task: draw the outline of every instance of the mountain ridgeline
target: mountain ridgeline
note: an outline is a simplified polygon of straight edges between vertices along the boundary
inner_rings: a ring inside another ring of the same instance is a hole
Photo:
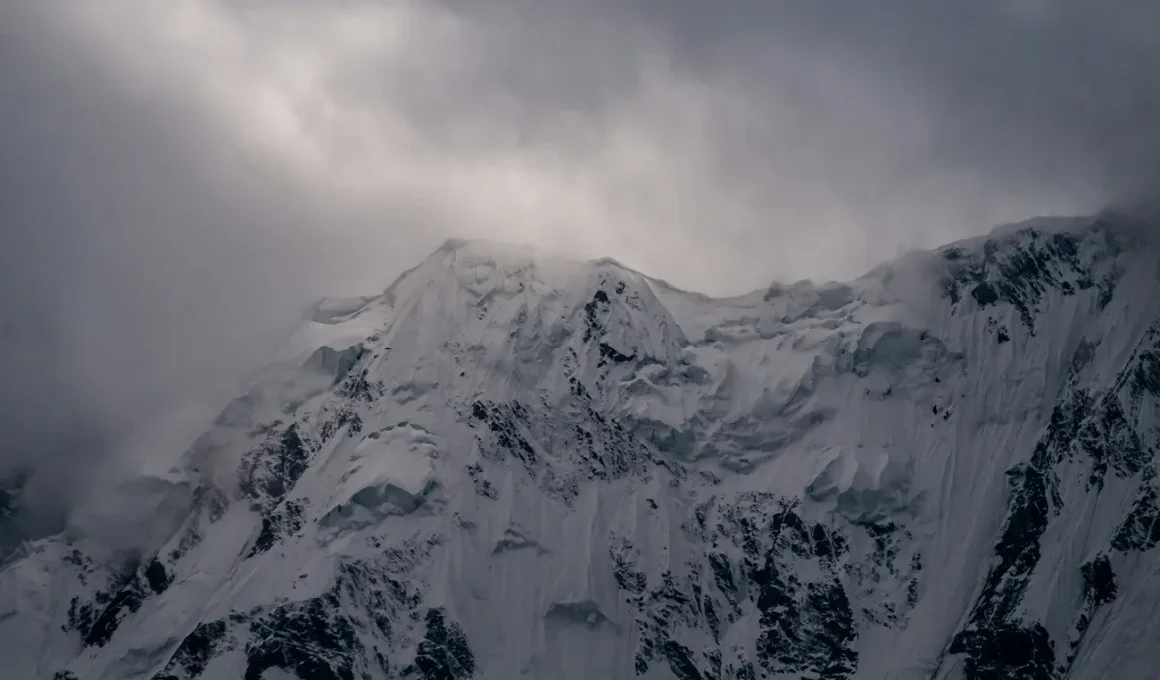
[[[929,252],[912,253],[847,283],[776,285],[747,295],[717,299],[683,291],[609,261],[575,262],[516,247],[451,240],[379,296],[319,302],[248,392],[231,403],[170,471],[144,473],[120,491],[139,502],[150,530],[116,550],[78,520],[62,534],[22,545],[0,567],[0,645],[8,677],[95,680],[653,679],[1146,680],[1160,663],[1160,579],[1154,578],[1160,541],[1160,258],[1149,227],[1126,215],[1032,220]],[[13,481],[0,492],[0,524],[20,513],[22,487]]]

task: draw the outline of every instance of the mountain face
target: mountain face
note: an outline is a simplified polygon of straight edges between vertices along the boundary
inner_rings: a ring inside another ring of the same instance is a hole
[[[126,483],[126,540],[113,543],[78,519],[61,535],[22,545],[0,570],[0,645],[6,677],[71,679],[584,679],[1085,680],[1154,678],[1160,639],[1160,477],[1160,258],[1141,227],[1122,215],[1037,220],[889,263],[850,283],[780,285],[728,300],[687,293],[608,261],[572,262],[485,243],[450,242],[377,297],[320,302],[249,393],[230,403],[173,470]],[[20,509],[16,485],[0,495],[0,522]]]

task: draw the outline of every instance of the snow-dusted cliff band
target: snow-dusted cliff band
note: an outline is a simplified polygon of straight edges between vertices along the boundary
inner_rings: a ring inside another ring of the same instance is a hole
[[[136,478],[121,493],[134,501],[134,548],[117,550],[79,520],[60,536],[24,544],[0,570],[0,645],[5,677],[67,679],[533,679],[710,678],[1130,680],[1154,677],[1160,639],[1160,481],[1156,454],[1160,433],[1160,258],[1146,226],[1122,215],[1092,218],[1037,220],[884,265],[851,283],[777,285],[737,298],[713,299],[679,290],[610,262],[572,262],[506,246],[451,241],[377,297],[320,302],[249,393],[230,404],[171,473]],[[21,511],[18,479],[0,493],[0,523]]]

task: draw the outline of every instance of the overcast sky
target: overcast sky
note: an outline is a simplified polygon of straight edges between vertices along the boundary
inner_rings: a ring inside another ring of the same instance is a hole
[[[0,3],[0,276],[4,351],[0,423],[10,435],[6,460],[72,460],[78,450],[101,450],[113,426],[139,421],[152,406],[221,385],[256,363],[303,304],[321,295],[374,292],[451,235],[531,242],[583,256],[610,256],[676,284],[710,293],[735,293],[778,279],[849,278],[906,248],[932,246],[1035,214],[1091,212],[1108,202],[1147,195],[1160,170],[1160,3],[1148,0],[717,0],[8,0]]]

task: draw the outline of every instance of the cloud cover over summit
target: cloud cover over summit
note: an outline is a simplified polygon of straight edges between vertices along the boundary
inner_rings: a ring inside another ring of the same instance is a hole
[[[104,460],[105,444],[177,398],[223,388],[266,357],[267,345],[313,296],[373,291],[450,234],[532,242],[584,256],[608,255],[681,286],[717,293],[747,290],[774,278],[846,278],[905,247],[936,244],[1032,214],[1081,212],[1147,195],[1160,165],[1160,45],[1149,28],[1160,24],[1160,9],[1146,1],[851,2],[606,2],[499,0],[488,3],[349,0],[327,4],[213,0],[15,0],[0,8],[0,297],[5,312],[0,424],[11,436],[4,464],[52,461],[54,470],[78,470],[76,484],[52,476],[67,497],[86,476],[75,462]]]

